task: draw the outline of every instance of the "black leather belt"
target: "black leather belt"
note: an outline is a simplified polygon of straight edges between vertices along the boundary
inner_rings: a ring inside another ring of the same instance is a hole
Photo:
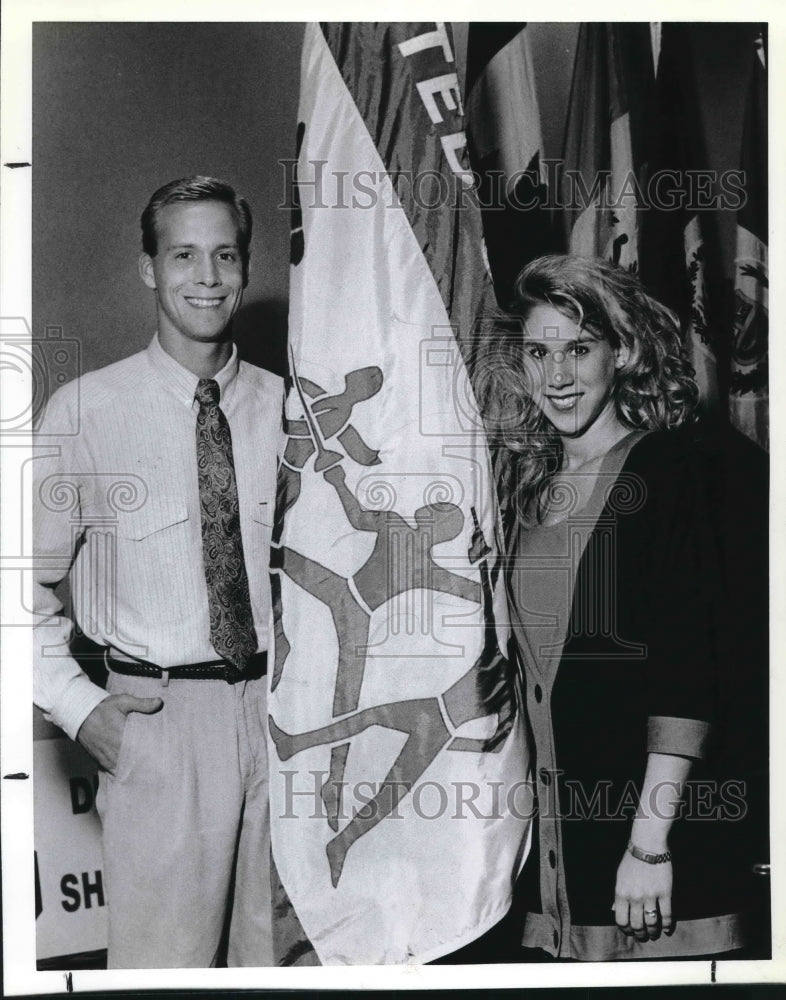
[[[107,668],[113,672],[125,675],[171,679],[210,679],[223,680],[231,684],[244,680],[259,679],[267,673],[267,651],[252,654],[243,671],[239,672],[225,660],[216,660],[165,668],[149,662],[140,660],[126,661],[113,658],[105,651],[104,658]]]

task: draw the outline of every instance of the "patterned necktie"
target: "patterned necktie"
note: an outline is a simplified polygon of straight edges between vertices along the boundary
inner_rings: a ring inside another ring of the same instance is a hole
[[[196,425],[197,466],[199,487],[204,566],[208,593],[211,642],[217,654],[241,672],[248,659],[257,650],[247,574],[244,561],[240,525],[238,497],[230,429],[225,415],[219,406],[220,387],[214,379],[200,379],[195,394],[199,407]]]

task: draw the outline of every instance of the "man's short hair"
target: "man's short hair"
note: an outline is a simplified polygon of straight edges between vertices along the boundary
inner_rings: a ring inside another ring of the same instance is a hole
[[[151,257],[155,257],[158,251],[156,225],[160,211],[168,205],[179,202],[202,201],[217,201],[229,205],[236,217],[238,236],[238,245],[244,270],[244,275],[247,280],[252,230],[252,217],[249,205],[230,185],[219,179],[206,176],[195,175],[171,181],[155,191],[141,216],[142,242],[143,251]]]

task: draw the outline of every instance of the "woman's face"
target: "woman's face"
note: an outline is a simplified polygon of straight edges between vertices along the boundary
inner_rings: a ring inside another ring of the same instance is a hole
[[[619,353],[606,341],[595,337],[550,305],[538,304],[526,315],[523,346],[525,368],[531,380],[531,391],[533,400],[558,433],[566,437],[580,437],[592,428],[609,421],[617,423],[612,395]]]

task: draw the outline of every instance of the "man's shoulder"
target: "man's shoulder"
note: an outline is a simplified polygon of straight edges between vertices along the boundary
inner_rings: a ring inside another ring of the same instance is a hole
[[[267,370],[241,360],[238,369],[238,379],[253,392],[257,392],[268,397],[273,396],[278,399],[283,396],[284,388],[284,381],[282,377]]]
[[[148,381],[148,363],[145,349],[124,359],[86,373],[60,387],[50,398],[46,406],[46,415],[41,431],[53,423],[60,424],[74,416],[78,412],[82,417],[115,403],[125,394],[135,392]]]
[[[111,399],[116,400],[119,392],[139,390],[140,379],[146,378],[148,368],[147,351],[143,350],[128,357],[103,367],[85,373],[62,387],[53,395],[52,399],[71,400],[78,397],[82,406],[96,407]]]

